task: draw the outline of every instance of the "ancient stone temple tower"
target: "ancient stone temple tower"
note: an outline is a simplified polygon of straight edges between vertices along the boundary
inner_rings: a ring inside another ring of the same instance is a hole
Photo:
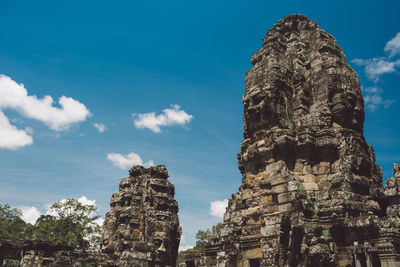
[[[244,99],[244,137],[238,157],[242,180],[239,192],[233,195],[225,214],[221,235],[207,246],[204,257],[200,260],[186,261],[187,266],[308,266],[400,266],[399,171],[389,182],[387,189],[382,188],[382,170],[375,162],[374,150],[363,138],[364,105],[357,73],[347,64],[345,56],[334,37],[323,30],[314,22],[301,15],[291,15],[281,20],[268,31],[261,49],[253,54],[251,61],[254,66],[247,72]]]
[[[69,245],[37,240],[6,239],[0,237],[0,263],[1,267],[4,259],[21,261],[19,266],[26,267],[40,267],[51,266],[68,267],[85,266],[108,267],[175,267],[180,239],[181,231],[178,218],[178,205],[174,197],[175,191],[174,186],[168,180],[168,172],[163,164],[155,167],[145,168],[141,166],[135,166],[129,170],[130,176],[121,180],[118,192],[111,197],[110,210],[107,214],[103,229],[102,251],[83,251]]]
[[[141,166],[135,166],[129,170],[130,176],[121,180],[118,193],[113,194],[111,201],[111,209],[107,214],[104,226],[102,252],[113,255],[117,259],[116,266],[121,266],[156,267],[175,266],[180,238],[181,231],[179,225],[178,214],[178,204],[174,198],[175,190],[173,185],[167,180],[168,176],[168,172],[164,165],[160,165],[156,167],[145,168]]]

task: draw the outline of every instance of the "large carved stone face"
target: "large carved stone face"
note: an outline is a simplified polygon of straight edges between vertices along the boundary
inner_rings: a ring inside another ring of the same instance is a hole
[[[267,34],[263,41],[263,47],[252,55],[253,67],[247,72],[245,93],[243,97],[244,111],[244,140],[238,166],[242,172],[256,173],[263,170],[267,164],[281,160],[285,161],[289,169],[294,170],[297,161],[312,167],[321,163],[331,165],[345,155],[357,152],[357,157],[348,157],[345,166],[357,175],[368,176],[373,172],[379,176],[379,170],[370,154],[370,148],[363,138],[364,107],[359,81],[356,73],[347,63],[343,51],[337,44],[335,38],[304,17],[300,16],[278,22]]]
[[[279,25],[275,31],[281,30],[287,34],[280,33],[279,40],[280,47],[275,47],[276,43],[273,30],[269,31],[271,42],[267,37],[264,41],[264,47],[254,54],[252,60],[254,67],[248,71],[246,78],[246,92],[243,98],[245,138],[250,137],[258,131],[270,129],[274,127],[294,129],[304,127],[320,126],[331,127],[334,122],[340,127],[352,129],[362,134],[364,117],[363,104],[359,82],[356,74],[346,62],[342,50],[338,47],[334,38],[321,30],[300,30],[291,25]],[[320,117],[329,117],[324,126],[321,121],[311,120]],[[316,47],[319,52],[315,53]]]

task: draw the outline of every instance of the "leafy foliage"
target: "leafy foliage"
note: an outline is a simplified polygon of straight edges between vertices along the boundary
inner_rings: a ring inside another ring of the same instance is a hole
[[[3,260],[3,265],[0,266],[7,267],[19,267],[20,265],[20,261],[18,260],[14,260],[7,259]],[[1,260],[0,262],[1,264]]]
[[[93,205],[84,205],[75,198],[71,198],[66,200],[55,203],[51,206],[49,213],[51,215],[41,215],[34,226],[34,237],[37,239],[46,240],[58,243],[66,243],[80,249],[86,250],[98,248],[100,243],[100,236],[101,228],[95,221],[100,216],[92,216],[98,209]]]
[[[213,237],[213,236],[217,236],[221,233],[222,223],[218,223],[217,225],[212,226],[211,231],[208,227],[206,230],[198,230],[197,234],[196,235],[196,245],[192,248],[188,249],[184,251],[180,251],[178,254],[177,262],[176,267],[177,265],[178,267],[182,260],[183,256],[184,253],[199,252],[203,252],[205,249],[205,245],[211,241]]]
[[[46,215],[41,215],[34,225],[26,223],[21,219],[21,211],[11,207],[7,204],[3,205],[0,204],[0,237],[7,238],[33,239],[60,243],[65,243],[73,246],[79,249],[88,250],[95,250],[99,248],[100,242],[101,226],[95,222],[100,216],[92,216],[96,213],[97,209],[94,205],[87,205],[83,204],[73,197],[53,204]]]
[[[30,225],[24,222],[21,218],[21,211],[17,209],[11,207],[7,204],[4,205],[0,204],[0,237],[7,238],[26,238],[30,236],[32,230]]]
[[[193,251],[197,252],[204,251],[205,247],[206,244],[210,242],[211,242],[212,237],[220,234],[222,226],[222,223],[218,223],[217,225],[212,226],[212,229],[200,230],[198,231],[196,235],[196,239],[197,239],[195,247],[192,248]]]
[[[192,248],[185,251],[186,252],[201,252],[205,250],[205,246],[206,244],[211,242],[213,236],[216,236],[220,234],[222,226],[222,223],[218,223],[217,225],[212,226],[211,230],[207,228],[204,232],[204,230],[198,230],[197,234],[196,235],[196,245]]]

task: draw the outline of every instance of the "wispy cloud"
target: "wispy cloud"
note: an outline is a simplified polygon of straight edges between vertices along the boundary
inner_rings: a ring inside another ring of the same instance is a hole
[[[396,71],[396,68],[400,66],[400,59],[393,61],[388,61],[390,60],[384,57],[378,57],[380,58],[364,59],[356,59],[352,60],[353,63],[359,66],[365,66],[364,70],[368,78],[376,82],[378,81],[381,75],[389,73],[392,73]]]
[[[106,126],[104,124],[98,123],[93,123],[93,125],[98,131],[100,133],[104,132],[106,130]]]
[[[193,245],[187,244],[184,234],[183,236],[182,234],[179,246],[179,250],[178,248],[179,251],[184,251],[188,249],[193,248]]]
[[[389,57],[393,57],[398,54],[400,54],[400,31],[399,34],[398,32],[394,38],[393,38],[388,42],[387,43],[384,49],[385,52],[389,53]]]
[[[183,110],[181,110],[179,105],[171,105],[171,108],[164,109],[162,114],[157,115],[153,112],[140,114],[135,114],[137,113],[132,114],[134,118],[134,123],[135,127],[140,128],[147,128],[155,132],[159,132],[161,131],[160,127],[164,126],[179,125],[184,125],[188,123],[192,120],[193,116],[187,113]]]
[[[383,91],[381,88],[377,87],[368,87],[362,89],[364,97],[364,101],[367,108],[373,111],[374,110],[379,106],[383,106],[386,108],[388,107],[396,101],[394,100],[388,100],[383,98],[382,95]]]
[[[366,77],[374,83],[374,86],[367,87],[362,89],[365,103],[366,107],[371,111],[376,110],[379,106],[388,107],[396,101],[392,99],[390,100],[383,98],[383,89],[377,85],[382,75],[397,72],[400,67],[400,59],[393,59],[396,55],[400,54],[400,31],[396,36],[386,43],[384,48],[384,52],[388,53],[388,56],[377,57],[366,59],[361,59],[357,58],[352,60],[351,62],[358,66],[363,66]]]
[[[147,162],[143,162],[142,158],[137,154],[132,152],[126,155],[124,155],[117,153],[111,153],[107,155],[107,159],[113,163],[113,165],[122,169],[126,169],[131,167],[135,165],[142,165],[146,167],[154,166],[154,163],[151,159]]]
[[[78,201],[84,205],[91,205],[96,206],[96,200],[91,200],[86,197],[86,196],[82,196],[76,200],[78,200]],[[67,200],[63,200],[61,201],[65,201]]]
[[[215,201],[210,203],[210,215],[211,215],[218,218],[223,218],[223,216],[225,212],[228,205],[228,199],[225,199],[221,201]]]
[[[84,104],[70,97],[62,96],[58,99],[59,108],[53,106],[54,102],[52,97],[48,95],[40,99],[33,95],[29,95],[27,90],[23,84],[18,84],[8,76],[0,75],[0,148],[11,149],[16,149],[33,143],[30,128],[23,130],[18,129],[12,125],[1,110],[10,109],[17,111],[23,116],[28,118],[37,120],[45,124],[52,130],[59,131],[67,129],[73,124],[85,121],[88,116],[90,116],[90,112]]]
[[[7,149],[18,149],[18,148],[33,144],[33,139],[32,137],[27,130],[23,130],[19,129],[18,130],[16,126],[11,125],[8,119],[0,109],[0,148]]]
[[[357,58],[352,60],[353,63],[359,66],[364,66],[365,73],[370,80],[377,82],[381,75],[395,72],[397,67],[400,67],[400,59],[395,60],[392,58],[400,53],[400,31],[396,36],[386,43],[383,51],[390,54],[388,56],[369,58],[371,59],[361,59]]]
[[[21,210],[22,214],[21,219],[27,223],[34,224],[35,224],[37,220],[41,215],[41,213],[36,207],[32,206],[32,207],[27,206],[23,206],[19,208]]]

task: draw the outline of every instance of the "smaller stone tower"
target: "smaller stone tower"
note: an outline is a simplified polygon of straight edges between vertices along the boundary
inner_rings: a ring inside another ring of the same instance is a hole
[[[114,255],[118,260],[117,266],[175,266],[178,252],[178,248],[180,240],[181,230],[179,226],[178,211],[178,205],[174,197],[175,192],[174,185],[168,181],[168,173],[165,165],[160,165],[155,167],[145,168],[141,166],[135,166],[129,170],[130,176],[121,180],[118,192],[113,194],[110,204],[111,207],[106,216],[103,233],[102,250],[105,253]]]

